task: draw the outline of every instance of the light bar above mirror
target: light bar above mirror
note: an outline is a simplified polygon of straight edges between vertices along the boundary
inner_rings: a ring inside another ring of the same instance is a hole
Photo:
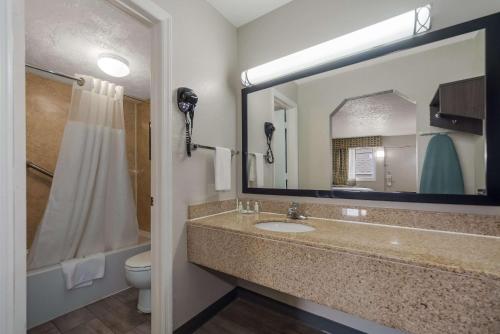
[[[431,5],[426,5],[358,30],[303,50],[244,71],[241,75],[242,84],[247,87],[259,84],[291,74],[321,65],[383,45],[408,38],[414,35],[428,31],[431,26]]]

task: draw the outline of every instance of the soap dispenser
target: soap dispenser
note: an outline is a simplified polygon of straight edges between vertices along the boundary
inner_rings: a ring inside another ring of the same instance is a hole
[[[254,213],[259,214],[260,210],[259,206],[259,202],[257,201],[255,201],[254,206]]]

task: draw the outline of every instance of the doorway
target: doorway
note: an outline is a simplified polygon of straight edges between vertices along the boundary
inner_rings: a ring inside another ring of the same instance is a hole
[[[0,332],[11,333],[24,333],[26,329],[26,195],[26,169],[24,89],[24,1],[2,0],[0,15],[1,29],[0,48],[0,67],[2,74],[1,102],[3,111],[0,126],[3,137],[0,146],[1,155],[8,158],[0,163],[1,198],[7,204],[2,206],[2,224],[0,228],[0,242],[3,256],[0,262],[3,269],[0,273],[1,302],[0,307]],[[152,186],[151,193],[155,200],[155,205],[151,207],[152,251],[152,288],[154,292],[152,299],[152,333],[166,333],[172,331],[171,310],[172,262],[170,254],[171,240],[171,224],[163,224],[159,222],[171,222],[172,147],[170,135],[171,121],[171,43],[170,38],[171,18],[164,10],[152,1],[143,1],[129,0],[119,1],[109,0],[109,2],[151,25],[153,40],[151,51],[151,69],[154,74],[151,79],[151,111],[152,131],[151,144]]]
[[[297,104],[285,95],[274,89],[273,92],[274,110],[272,118],[275,129],[273,141],[273,150],[275,159],[274,166],[274,188],[281,189],[298,189],[298,111]]]

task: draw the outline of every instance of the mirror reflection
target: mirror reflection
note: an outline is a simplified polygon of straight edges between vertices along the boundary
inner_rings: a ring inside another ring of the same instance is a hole
[[[250,93],[247,100],[248,158],[248,187],[255,188],[336,190],[364,192],[396,192],[450,194],[486,194],[485,165],[485,58],[484,31],[480,30],[331,71]]]

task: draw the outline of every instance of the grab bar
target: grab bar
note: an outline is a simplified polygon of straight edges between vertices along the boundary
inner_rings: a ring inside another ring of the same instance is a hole
[[[44,168],[39,166],[35,164],[30,161],[27,161],[26,164],[27,168],[31,168],[51,178],[53,178],[53,173]]]

